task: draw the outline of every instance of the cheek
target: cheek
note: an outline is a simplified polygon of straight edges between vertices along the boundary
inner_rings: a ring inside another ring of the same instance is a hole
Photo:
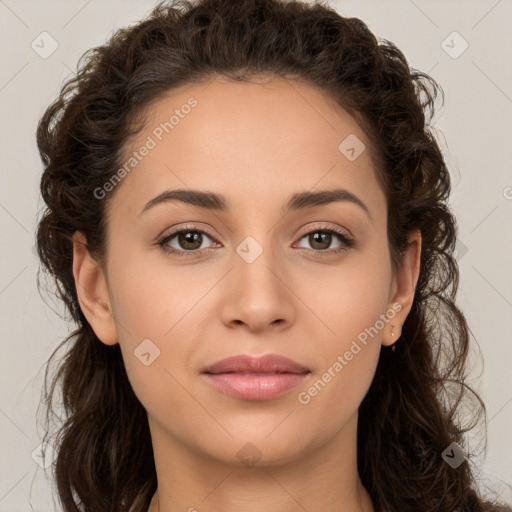
[[[314,330],[309,330],[309,336],[315,344],[316,359],[320,364],[315,367],[311,381],[297,394],[297,400],[306,418],[323,418],[325,430],[334,434],[355,413],[368,390],[373,379],[381,348],[381,337],[383,328],[387,325],[382,319],[386,315],[387,297],[387,281],[381,276],[367,272],[359,275],[352,273],[338,284],[332,280],[328,287],[323,288],[322,299],[318,298],[311,307],[325,323],[314,322],[317,328],[315,337]]]
[[[121,242],[116,253],[112,255],[110,272],[111,276],[111,289],[114,300],[114,317],[122,324],[119,333],[120,339],[126,338],[135,343],[145,338],[160,338],[172,327],[184,306],[184,289],[179,276],[171,275],[168,268],[161,264],[154,265],[156,248],[149,253],[145,255],[140,251],[126,249],[120,258],[120,252]]]
[[[126,370],[133,389],[137,397],[144,407],[156,415],[163,402],[171,407],[186,407],[186,396],[182,391],[179,383],[184,382],[188,366],[194,347],[189,341],[195,335],[202,316],[203,298],[210,285],[185,266],[172,268],[164,264],[147,264],[153,259],[147,256],[129,254],[125,252],[125,258],[110,268],[114,315],[116,319],[120,345]]]
[[[304,302],[310,311],[304,313],[309,320],[304,322],[308,329],[314,329],[310,335],[314,332],[324,340],[327,353],[332,355],[333,351],[343,352],[349,349],[352,340],[359,338],[361,342],[374,340],[379,341],[384,324],[378,319],[385,313],[388,305],[390,284],[390,270],[385,264],[363,254],[358,254],[340,265],[303,273],[296,281],[297,295],[305,298]],[[378,321],[377,332],[373,328]]]
[[[180,313],[183,308],[177,305],[172,317],[173,308],[169,301],[172,293],[161,297],[154,293],[147,293],[142,283],[136,294],[125,294],[123,301],[123,317],[127,319],[126,329],[121,329],[119,342],[128,378],[135,394],[148,413],[156,417],[162,414],[166,419],[169,410],[178,410],[185,411],[190,404],[185,393],[181,389],[180,383],[184,382],[185,363],[190,357],[190,346],[180,330],[180,319],[184,313]]]
[[[303,389],[304,393],[298,396],[298,402],[311,411],[333,419],[333,428],[356,410],[366,393],[372,381],[380,353],[382,332],[387,326],[392,317],[387,310],[390,276],[388,267],[380,259],[362,256],[350,264],[330,268],[330,274],[325,276],[305,274],[301,281],[301,296],[308,297],[307,305],[313,313],[314,322],[309,314],[309,321],[301,322],[307,332],[307,337],[315,344],[317,360],[321,362],[315,370],[315,376],[310,386]]]

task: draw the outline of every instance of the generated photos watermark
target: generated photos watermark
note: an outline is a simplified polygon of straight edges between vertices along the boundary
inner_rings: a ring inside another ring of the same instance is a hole
[[[152,131],[152,135],[148,135],[143,145],[137,150],[132,152],[132,154],[114,174],[100,187],[95,188],[93,194],[96,199],[101,200],[119,184],[123,178],[127,176],[163,139],[165,135],[169,134],[192,110],[192,108],[197,107],[198,102],[194,97],[190,97],[181,107],[174,110],[174,114],[170,116],[169,120],[161,123]]]
[[[304,405],[308,404],[313,397],[317,396],[320,391],[324,389],[329,382],[339,374],[362,349],[361,344],[366,347],[368,340],[368,335],[372,338],[380,332],[388,322],[394,318],[397,312],[401,311],[403,307],[401,303],[394,303],[392,307],[387,310],[385,314],[381,313],[378,320],[370,327],[365,329],[358,334],[357,340],[353,340],[349,349],[345,351],[343,355],[338,355],[336,359],[330,367],[324,372],[320,378],[305,391],[300,392],[297,397],[299,402]]]

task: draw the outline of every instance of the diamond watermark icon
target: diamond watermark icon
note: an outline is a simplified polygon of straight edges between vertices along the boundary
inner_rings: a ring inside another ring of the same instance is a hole
[[[149,339],[145,339],[134,349],[134,355],[146,366],[151,365],[160,355],[160,349]]]
[[[468,248],[459,238],[456,242],[455,248],[455,252],[454,256],[457,261],[460,261],[468,251]]]
[[[465,40],[461,34],[456,31],[452,31],[441,43],[441,47],[452,59],[456,59],[460,57],[467,49],[469,47],[469,43]]]
[[[262,254],[263,250],[262,246],[252,237],[248,236],[237,246],[236,251],[238,255],[248,263],[252,263]]]
[[[453,468],[455,469],[461,465],[467,457],[467,455],[461,447],[455,442],[452,442],[448,447],[442,454],[442,458]]]
[[[239,459],[246,467],[251,468],[261,459],[262,455],[261,451],[251,442],[247,442],[238,452],[237,455]]]
[[[363,142],[354,134],[350,134],[339,144],[338,149],[349,161],[354,161],[365,151],[365,146]]]
[[[43,31],[32,41],[31,46],[32,48],[41,58],[46,59],[50,57],[57,49],[59,45],[57,41],[47,32]]]

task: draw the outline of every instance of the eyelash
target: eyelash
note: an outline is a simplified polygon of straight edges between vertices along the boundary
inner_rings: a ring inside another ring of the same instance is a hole
[[[169,241],[177,235],[184,232],[198,232],[206,235],[211,239],[216,241],[214,237],[207,231],[203,229],[199,229],[194,226],[186,226],[159,239],[157,244],[165,253],[175,255],[179,257],[188,257],[197,255],[198,252],[214,250],[212,248],[204,249],[198,249],[191,251],[179,250],[165,246]],[[299,239],[300,240],[312,233],[318,232],[336,234],[343,245],[336,249],[326,250],[321,250],[302,248],[306,250],[315,252],[322,257],[342,253],[355,246],[354,240],[341,231],[331,227],[317,226],[316,227],[302,235]]]

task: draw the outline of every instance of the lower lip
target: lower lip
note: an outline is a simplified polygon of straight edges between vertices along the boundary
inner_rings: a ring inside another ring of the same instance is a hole
[[[300,384],[310,373],[299,373],[259,374],[245,375],[234,373],[209,374],[204,373],[210,383],[216,388],[227,395],[247,400],[267,400],[281,395]]]

